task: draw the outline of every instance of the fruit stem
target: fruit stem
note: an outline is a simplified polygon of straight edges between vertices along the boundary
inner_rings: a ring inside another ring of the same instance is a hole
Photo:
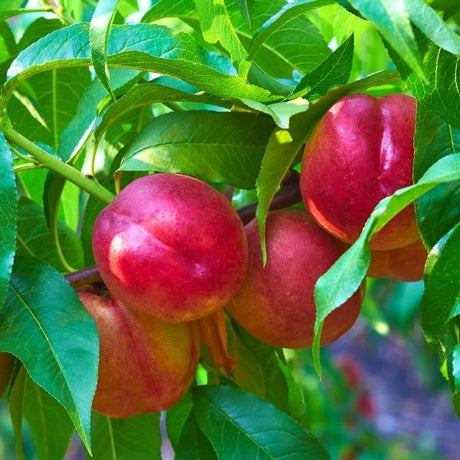
[[[65,163],[58,157],[47,152],[35,144],[6,124],[4,124],[1,128],[6,138],[11,142],[24,150],[36,159],[39,163],[61,175],[85,191],[107,204],[111,203],[115,197],[112,193],[99,184],[91,180],[78,170]]]

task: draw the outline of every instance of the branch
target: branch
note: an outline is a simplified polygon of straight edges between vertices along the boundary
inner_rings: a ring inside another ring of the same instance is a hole
[[[284,184],[281,190],[275,194],[270,207],[270,210],[275,210],[288,207],[301,201],[301,197],[299,185],[299,177],[298,173],[293,172]],[[94,266],[66,275],[65,278],[74,288],[78,288],[87,285],[99,282],[103,282],[96,267]],[[238,209],[237,213],[244,224],[249,223],[255,216],[257,206],[256,202]]]

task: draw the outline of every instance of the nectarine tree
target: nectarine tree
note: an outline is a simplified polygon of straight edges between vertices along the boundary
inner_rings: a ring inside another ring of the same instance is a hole
[[[373,419],[362,423],[346,411],[362,411],[337,396],[354,388],[334,386],[341,371],[330,358],[358,329],[380,334],[393,326],[377,290],[388,293],[390,286],[417,291],[417,315],[426,342],[435,349],[440,365],[431,374],[445,377],[444,387],[452,392],[452,409],[460,415],[459,317],[460,279],[460,93],[457,86],[460,49],[458,6],[453,2],[405,0],[399,2],[346,0],[255,0],[55,1],[2,0],[0,7],[0,388],[9,411],[0,411],[0,441],[14,433],[16,458],[63,459],[69,446],[98,458],[172,458],[222,459],[239,458],[344,458],[359,452],[389,458],[394,451],[372,423],[382,408],[373,405]],[[333,435],[321,425],[331,414],[344,421]]]

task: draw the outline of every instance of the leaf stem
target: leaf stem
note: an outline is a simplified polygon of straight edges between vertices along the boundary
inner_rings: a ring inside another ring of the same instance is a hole
[[[36,159],[44,166],[53,171],[61,175],[85,191],[107,204],[111,203],[115,197],[112,193],[99,184],[86,177],[82,172],[65,163],[59,158],[50,154],[38,146],[16,131],[10,126],[4,124],[1,128],[5,136],[8,140],[24,150]]]

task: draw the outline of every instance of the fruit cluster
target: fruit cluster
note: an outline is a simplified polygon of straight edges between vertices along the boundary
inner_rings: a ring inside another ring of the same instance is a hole
[[[180,399],[193,378],[199,358],[200,342],[209,340],[206,318],[224,309],[244,328],[259,339],[275,346],[296,348],[312,346],[315,314],[313,291],[316,282],[358,236],[368,216],[380,200],[412,182],[413,140],[416,102],[406,95],[391,95],[379,99],[366,95],[351,95],[342,99],[328,111],[312,133],[303,157],[301,175],[301,191],[306,210],[282,210],[269,213],[266,230],[267,265],[263,266],[257,221],[253,220],[244,228],[237,214],[223,195],[199,180],[178,174],[155,174],[138,179],[127,186],[97,218],[93,235],[93,249],[98,270],[111,294],[105,297],[88,290],[79,291],[80,299],[96,321],[100,336],[100,362],[98,386],[94,403],[94,409],[116,418],[168,408]],[[406,208],[374,237],[370,275],[412,280],[420,278],[426,253],[418,237],[413,208]],[[345,333],[354,323],[359,313],[363,294],[361,289],[326,319],[322,332],[322,345],[330,343]]]

